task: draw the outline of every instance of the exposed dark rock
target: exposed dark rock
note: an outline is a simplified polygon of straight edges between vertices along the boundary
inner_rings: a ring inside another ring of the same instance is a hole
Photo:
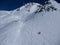
[[[41,33],[42,32],[38,32],[39,36]]]
[[[17,8],[17,11],[20,11],[20,8]]]

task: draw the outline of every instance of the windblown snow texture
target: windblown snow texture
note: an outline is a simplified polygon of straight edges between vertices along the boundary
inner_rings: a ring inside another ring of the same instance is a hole
[[[28,3],[21,7],[15,10],[11,11],[0,11],[0,45],[60,45],[60,4],[59,4],[56,2],[52,0],[50,0],[49,3],[45,2],[47,4],[43,5],[36,3]]]

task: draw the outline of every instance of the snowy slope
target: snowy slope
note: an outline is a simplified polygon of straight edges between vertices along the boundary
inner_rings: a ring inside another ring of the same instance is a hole
[[[59,7],[60,3],[59,5],[57,2],[50,0],[51,4],[48,4],[43,6],[43,5],[36,3],[30,3],[26,4],[23,6],[15,10],[11,11],[0,11],[0,45],[60,45],[60,5]],[[49,7],[51,6],[52,4],[52,7],[55,7],[53,9]],[[49,8],[51,10],[48,11],[47,9]],[[56,7],[57,10],[55,10]]]

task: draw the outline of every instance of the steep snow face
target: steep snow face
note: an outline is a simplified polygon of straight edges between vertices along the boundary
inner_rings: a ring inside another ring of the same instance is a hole
[[[22,38],[20,32],[22,30],[23,25],[25,24],[26,21],[28,21],[29,19],[31,19],[32,16],[34,16],[34,12],[38,9],[37,5],[40,5],[36,3],[34,3],[33,5],[32,4],[29,4],[29,6],[27,5],[26,6],[23,6],[21,7],[21,10],[14,10],[14,11],[11,11],[8,13],[8,12],[2,11],[0,12],[0,45],[20,45],[21,44],[21,39]],[[20,40],[18,39],[20,37]],[[33,8],[34,10],[31,9]],[[26,7],[27,6],[27,8]],[[29,7],[30,6],[30,7]]]
[[[53,12],[49,7],[51,5],[53,4],[49,4],[45,5],[44,6],[37,3],[29,3],[15,10],[11,11],[0,11],[0,45],[60,45],[59,41],[60,43],[60,17],[59,13],[60,15],[60,10],[58,10],[60,8],[57,7],[57,10],[55,10],[54,9],[56,8],[54,4],[53,7],[54,7]],[[47,11],[47,8],[49,8],[50,10],[51,11]]]

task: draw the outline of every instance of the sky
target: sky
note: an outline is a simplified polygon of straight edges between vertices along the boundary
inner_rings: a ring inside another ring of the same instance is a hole
[[[13,10],[20,7],[25,4],[31,2],[33,2],[33,0],[0,0],[0,10],[10,10],[8,11]],[[44,4],[45,1],[48,1],[46,0],[35,0],[35,2],[42,4]],[[60,3],[60,0],[56,0],[56,1]]]

